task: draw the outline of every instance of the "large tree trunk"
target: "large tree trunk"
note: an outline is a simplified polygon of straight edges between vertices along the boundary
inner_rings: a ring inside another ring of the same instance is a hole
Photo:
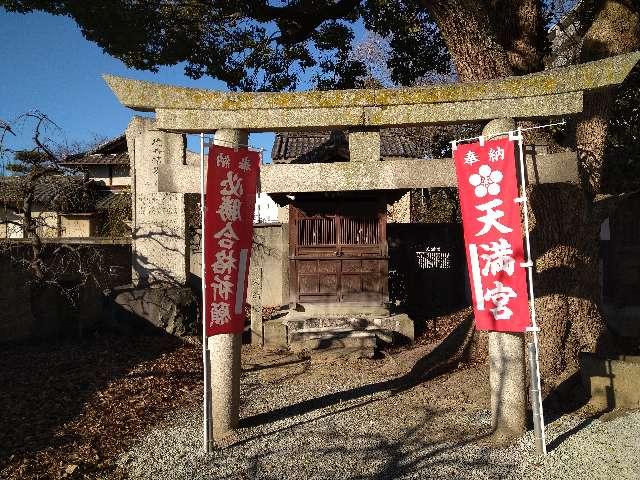
[[[589,198],[594,199],[601,191],[601,184],[604,154],[609,120],[615,92],[614,86],[593,91],[585,92],[583,113],[577,125],[576,134],[576,143],[579,159],[579,167],[582,184]],[[580,57],[582,62],[597,60],[611,56],[633,51],[640,48],[640,7],[629,0],[611,1],[605,1],[585,36]]]
[[[579,186],[567,184],[546,184],[529,187],[528,192],[531,208],[529,218],[533,253],[535,258],[534,288],[536,297],[535,305],[541,330],[541,377],[548,388],[559,384],[576,371],[579,351],[594,351],[603,332],[603,323],[600,305],[599,262],[598,252],[599,240],[599,226],[588,220],[588,206]]]
[[[506,51],[499,42],[497,33],[491,21],[488,10],[483,3],[476,0],[445,0],[436,2],[424,1],[426,7],[437,24],[453,60],[459,79],[465,81],[484,80],[511,75],[513,71],[510,66]]]
[[[542,68],[542,21],[537,0],[522,0],[518,2],[502,0],[443,0],[437,1],[423,0],[423,3],[437,24],[453,60],[460,81],[475,81],[533,72]]]
[[[550,184],[529,188],[531,199],[530,224],[536,272],[534,281],[537,314],[541,328],[541,373],[547,388],[554,387],[576,371],[579,351],[595,349],[604,329],[600,301],[598,244],[599,222],[593,220],[588,197],[580,187],[567,184]],[[542,27],[538,2],[534,0],[516,2],[457,0],[432,2],[424,0],[425,6],[438,24],[454,62],[461,81],[481,80],[531,72],[542,68]],[[596,92],[586,95],[585,116],[578,128],[579,149],[590,148],[590,164],[601,168],[606,134],[607,112],[612,100],[611,96]],[[613,43],[620,40],[611,32],[613,22],[629,22],[628,8],[620,3],[607,1],[587,35],[594,45],[598,40]],[[616,50],[608,50],[604,56],[620,53],[621,47]],[[629,49],[632,42],[626,41],[624,49]]]

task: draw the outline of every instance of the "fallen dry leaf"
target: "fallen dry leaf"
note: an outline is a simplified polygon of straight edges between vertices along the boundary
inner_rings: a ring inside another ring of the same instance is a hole
[[[116,470],[112,460],[128,446],[140,433],[165,417],[172,410],[201,400],[202,392],[202,371],[200,347],[169,336],[125,337],[104,335],[80,341],[54,344],[48,343],[4,347],[0,355],[0,361],[3,367],[0,371],[0,409],[3,413],[0,425],[0,479],[94,478],[96,473]]]

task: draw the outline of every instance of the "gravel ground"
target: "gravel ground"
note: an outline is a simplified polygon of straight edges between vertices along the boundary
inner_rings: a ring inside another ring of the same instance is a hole
[[[202,453],[202,414],[200,409],[181,410],[150,431],[117,460],[122,472],[133,479],[222,479],[226,478],[295,479],[372,479],[405,478],[498,479],[599,478],[640,479],[636,458],[639,452],[640,412],[596,419],[585,410],[558,419],[549,426],[549,443],[556,448],[543,461],[533,453],[533,439],[531,431],[513,447],[500,449],[492,447],[487,438],[490,427],[488,376],[486,367],[466,368],[410,388],[394,391],[387,381],[407,371],[399,359],[318,362],[282,354],[265,355],[257,349],[245,348],[243,352],[244,372],[242,384],[241,428],[220,448],[208,455]]]
[[[522,467],[523,478],[532,479],[587,479],[591,480],[626,479],[640,479],[640,411],[625,412],[615,410],[600,416],[584,409],[573,414],[562,417],[548,426],[549,455],[543,459],[528,456]],[[533,445],[533,434],[529,431],[519,444],[519,448],[525,450]]]

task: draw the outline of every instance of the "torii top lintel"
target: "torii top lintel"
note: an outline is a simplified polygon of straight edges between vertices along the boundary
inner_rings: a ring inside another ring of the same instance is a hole
[[[582,112],[582,95],[584,91],[621,83],[640,59],[640,52],[632,52],[598,61],[516,77],[510,77],[484,82],[458,83],[416,88],[321,91],[275,93],[240,93],[178,87],[105,75],[105,80],[122,104],[135,110],[156,112],[158,129],[192,133],[213,131],[224,128],[264,131],[329,128],[363,129],[387,126],[420,125],[483,120],[504,117],[541,117]]]

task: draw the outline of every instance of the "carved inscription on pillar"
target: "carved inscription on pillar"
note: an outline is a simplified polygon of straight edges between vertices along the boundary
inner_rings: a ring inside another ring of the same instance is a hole
[[[151,159],[152,173],[156,176],[158,173],[158,167],[162,160],[164,151],[162,140],[159,136],[154,136],[151,141]]]
[[[146,193],[137,195],[136,210],[137,208],[137,220],[139,224],[153,224],[169,226],[174,226],[181,225],[184,214],[184,209],[180,201],[183,197],[183,194],[160,193]]]

